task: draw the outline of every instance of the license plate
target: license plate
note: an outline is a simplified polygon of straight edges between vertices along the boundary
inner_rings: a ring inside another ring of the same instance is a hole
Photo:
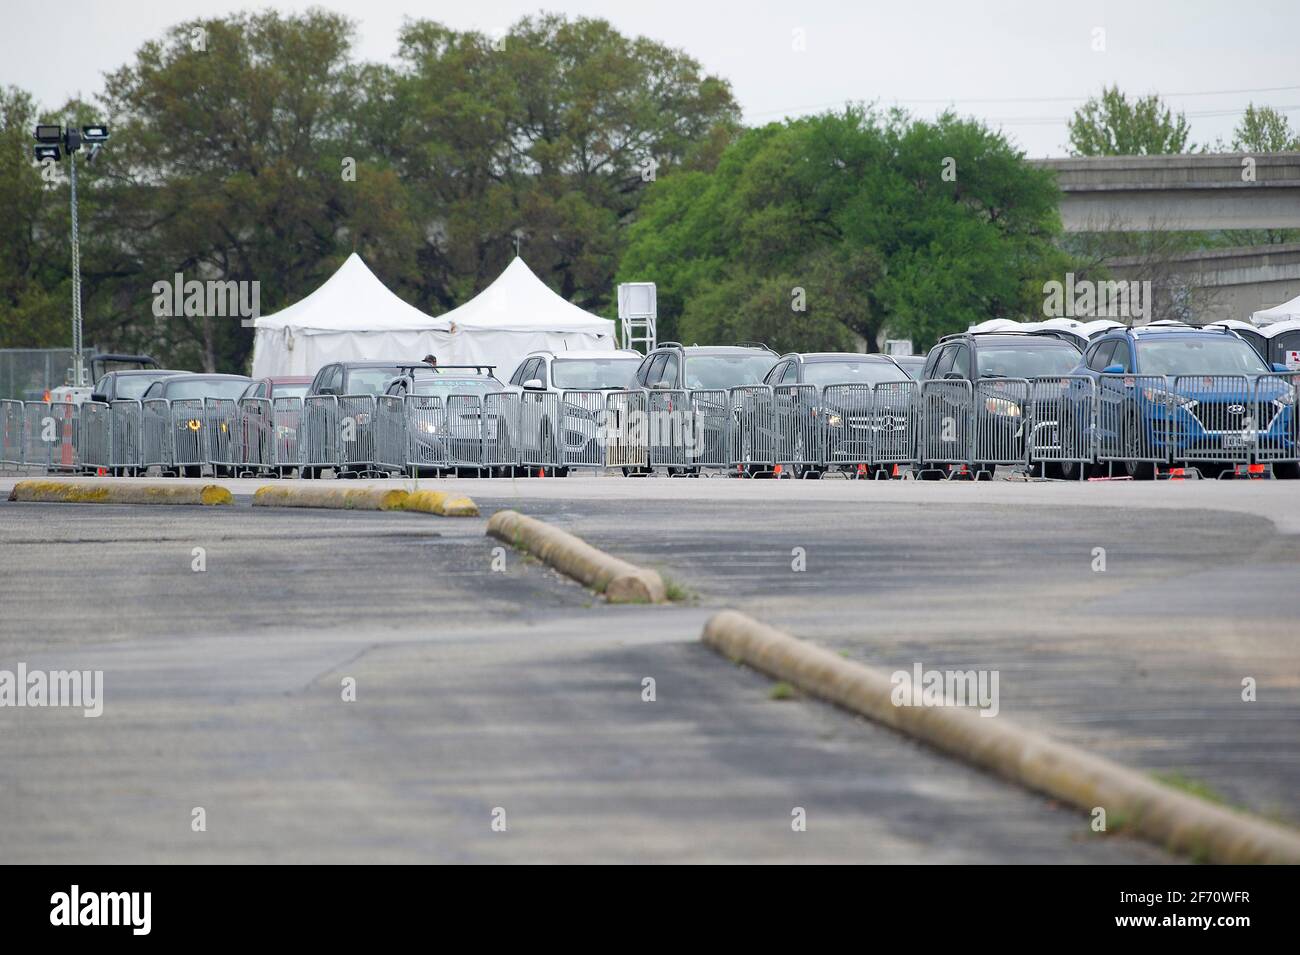
[[[1225,435],[1223,438],[1223,447],[1226,449],[1244,449],[1248,447],[1249,443],[1246,437],[1241,435]]]

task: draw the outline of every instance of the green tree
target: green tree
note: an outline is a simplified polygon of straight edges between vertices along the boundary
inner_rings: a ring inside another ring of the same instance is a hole
[[[153,285],[182,272],[186,279],[259,282],[261,311],[270,312],[296,301],[329,275],[351,251],[358,250],[382,273],[413,271],[414,235],[404,216],[405,194],[395,174],[364,151],[355,126],[364,109],[359,69],[349,60],[354,27],[339,15],[314,10],[300,16],[260,13],[182,23],[140,49],[133,62],[108,76],[103,104],[115,126],[99,174],[106,190],[103,228],[119,237],[114,246],[90,260],[90,270],[107,304],[96,315],[96,325],[180,363],[230,371],[244,371],[251,348],[252,332],[232,317],[152,317]],[[344,176],[347,160],[356,161],[355,182]]]
[[[1189,128],[1183,113],[1173,114],[1155,94],[1131,101],[1115,86],[1104,88],[1099,97],[1094,97],[1076,111],[1069,122],[1070,146],[1073,155],[1086,156],[1178,154],[1188,151]]]
[[[609,306],[612,277],[622,250],[625,227],[649,185],[673,165],[708,164],[709,151],[739,119],[728,83],[708,74],[689,56],[649,39],[624,37],[605,20],[544,15],[521,19],[501,37],[458,31],[426,20],[407,24],[400,37],[399,67],[371,73],[372,143],[400,170],[411,194],[422,240],[418,254],[417,305],[435,312],[459,304],[492,280],[514,255],[517,236],[528,264],[565,297],[593,310]]]
[[[759,337],[782,349],[876,347],[882,331],[913,338],[919,345],[985,318],[1033,313],[1041,302],[1041,284],[1067,261],[1051,241],[1060,232],[1056,186],[1049,174],[1029,167],[1004,139],[979,124],[947,114],[932,122],[909,119],[904,113],[852,110],[753,129],[723,153],[714,171],[680,171],[657,183],[641,206],[619,273],[619,281],[652,280],[658,282],[662,336],[717,343]]]
[[[1300,135],[1291,130],[1288,117],[1270,107],[1265,106],[1256,108],[1251,102],[1234,131],[1231,147],[1234,152],[1275,152],[1300,150]]]

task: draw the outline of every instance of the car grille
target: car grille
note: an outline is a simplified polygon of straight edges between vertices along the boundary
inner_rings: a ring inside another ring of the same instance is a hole
[[[1208,401],[1199,403],[1191,413],[1203,430],[1213,433],[1230,432],[1239,432],[1249,428],[1264,431],[1268,430],[1277,411],[1271,401],[1248,402],[1244,401]]]

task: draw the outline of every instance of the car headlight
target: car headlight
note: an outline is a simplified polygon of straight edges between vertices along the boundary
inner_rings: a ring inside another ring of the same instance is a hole
[[[1156,388],[1147,388],[1143,390],[1143,395],[1146,400],[1153,403],[1161,403],[1187,409],[1193,408],[1198,404],[1198,400],[1178,393]]]
[[[841,415],[837,413],[829,413],[826,419],[829,427],[838,428],[843,426],[843,419]]]
[[[985,402],[985,408],[988,413],[1009,417],[1020,417],[1022,413],[1021,406],[1016,402],[1006,398],[986,397]]]
[[[1296,388],[1290,387],[1282,394],[1273,400],[1274,404],[1281,408],[1294,406],[1296,403]]]
[[[179,429],[183,430],[187,429],[196,432],[201,428],[201,422],[197,419],[189,419],[189,420],[180,424]]]

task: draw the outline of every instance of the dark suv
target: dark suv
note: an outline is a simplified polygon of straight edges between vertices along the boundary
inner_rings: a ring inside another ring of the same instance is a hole
[[[1052,337],[1010,332],[964,333],[943,337],[929,352],[921,381],[969,382],[969,388],[933,389],[922,394],[922,414],[932,428],[944,421],[951,426],[940,428],[941,441],[953,444],[952,460],[963,460],[968,439],[975,442],[975,456],[996,457],[1003,461],[1024,460],[1028,389],[1022,382],[1033,378],[1069,375],[1080,361],[1080,350],[1072,344]],[[935,473],[935,464],[924,459],[942,448],[928,440],[918,456],[920,474],[927,477]],[[971,463],[977,476],[994,474],[997,462],[979,460]],[[1035,427],[1056,429],[1057,422],[1035,420]]]

